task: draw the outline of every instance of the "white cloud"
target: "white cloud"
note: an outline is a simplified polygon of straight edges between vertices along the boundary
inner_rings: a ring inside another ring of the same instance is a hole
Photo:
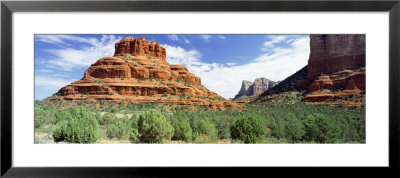
[[[51,54],[48,58],[43,60],[42,62],[47,68],[60,70],[67,71],[71,71],[77,68],[90,66],[93,63],[99,59],[105,56],[113,56],[115,48],[115,43],[122,39],[113,35],[103,35],[101,39],[99,40],[95,38],[83,38],[71,35],[38,35],[37,40],[48,43],[55,44],[62,44],[69,47],[65,48],[53,49],[47,49],[46,51]],[[77,42],[85,44],[78,49],[73,48],[70,46],[77,46]]]
[[[191,44],[191,42],[184,36],[182,36],[183,42],[187,44]]]
[[[290,47],[286,48],[274,48],[272,53],[263,54],[249,62],[251,63],[240,65],[233,65],[233,63],[220,64],[218,63],[206,63],[201,61],[201,52],[194,50],[185,50],[184,48],[167,45],[164,45],[167,51],[167,60],[172,63],[185,65],[189,70],[202,79],[202,84],[209,89],[226,98],[234,97],[240,89],[241,83],[244,80],[253,81],[257,78],[264,77],[274,81],[282,80],[288,77],[306,65],[309,57],[309,37],[302,37],[294,40],[290,43]]]
[[[203,39],[204,42],[209,42],[212,36],[210,35],[200,35],[200,38]]]
[[[52,73],[53,71],[54,70],[41,69],[39,70],[38,71],[38,72],[47,73]]]
[[[280,43],[286,40],[289,37],[286,35],[268,35],[267,37],[271,40],[264,42],[263,47],[260,49],[263,51],[267,51],[274,47],[278,43]],[[289,43],[292,41],[288,40],[288,44]]]
[[[188,51],[181,47],[172,46],[167,44],[163,44],[162,46],[166,49],[167,53],[167,59],[170,64],[190,65],[203,65],[207,64],[205,63],[200,62],[201,55],[199,51],[195,50],[190,50]]]
[[[67,42],[69,41],[73,41],[90,44],[96,43],[98,41],[94,38],[83,38],[78,36],[72,35],[36,35],[36,40],[39,41],[52,44],[57,44],[70,45],[72,45]]]
[[[169,37],[167,38],[173,41],[178,41],[179,39],[180,38],[176,35],[166,35]]]
[[[226,37],[222,35],[218,35],[219,38],[225,40],[226,38]]]
[[[65,40],[67,35],[39,35],[35,36],[36,40],[39,41],[52,44],[59,44],[64,43],[64,39]]]
[[[70,79],[57,78],[46,76],[42,76],[39,75],[35,76],[35,87],[44,87],[42,88],[57,90],[69,84],[76,80]]]
[[[168,39],[169,39],[173,41],[177,41],[188,44],[191,44],[190,40],[188,40],[185,36],[171,35],[167,35]]]

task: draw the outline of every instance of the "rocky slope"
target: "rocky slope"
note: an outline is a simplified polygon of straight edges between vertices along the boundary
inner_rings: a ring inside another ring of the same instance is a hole
[[[242,85],[240,90],[236,96],[235,95],[234,100],[236,99],[248,97],[255,96],[259,95],[265,91],[273,87],[278,84],[278,82],[272,81],[269,80],[263,77],[262,78],[258,78],[253,82],[248,81],[246,80],[242,81]]]
[[[355,97],[359,97],[365,94],[365,74],[366,76],[365,66],[360,68],[351,70],[347,69],[341,71],[328,74],[321,73],[320,75],[316,76],[312,83],[307,87],[307,92],[303,100],[308,103],[315,104],[325,104],[333,106],[340,106],[340,105],[349,107],[354,106],[360,106],[364,103],[360,100],[350,100],[349,98]]]
[[[365,35],[310,35],[310,55],[308,65],[283,81],[280,84],[264,93],[260,96],[265,98],[272,94],[289,91],[300,90],[305,90],[303,101],[312,104],[321,104],[335,106],[361,106],[364,102],[361,98],[365,96],[366,84],[365,78],[366,74],[365,65]]]
[[[261,94],[260,96],[264,96],[272,94],[278,94],[283,92],[294,91],[299,91],[304,89],[307,87],[308,83],[304,84],[301,81],[305,79],[307,74],[308,66],[305,66],[294,74],[290,76],[284,80],[280,82],[276,85],[270,89]]]
[[[113,57],[104,57],[100,59],[93,64],[86,70],[82,79],[74,82],[60,89],[57,93],[57,97],[50,98],[50,100],[73,100],[93,101],[104,100],[118,103],[122,101],[126,103],[154,102],[161,103],[167,103],[180,105],[201,106],[208,106],[216,109],[235,108],[236,104],[224,99],[214,92],[210,91],[201,84],[201,79],[192,73],[185,67],[181,65],[170,65],[166,60],[166,50],[159,43],[147,41],[144,37],[136,38],[128,37],[115,44],[115,53]]]

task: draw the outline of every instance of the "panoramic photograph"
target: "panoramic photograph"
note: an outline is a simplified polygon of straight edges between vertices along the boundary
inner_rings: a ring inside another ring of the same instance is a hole
[[[40,144],[365,144],[366,140],[366,47],[365,34],[111,34],[35,34],[34,39],[35,76],[34,119],[34,144]]]

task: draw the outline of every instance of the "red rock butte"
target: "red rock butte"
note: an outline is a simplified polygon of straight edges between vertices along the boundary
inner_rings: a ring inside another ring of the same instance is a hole
[[[290,76],[271,89],[263,93],[257,100],[266,101],[278,96],[281,92],[300,91],[305,91],[302,101],[310,104],[317,105],[344,106],[347,107],[358,106],[362,106],[364,103],[363,99],[365,95],[366,85],[366,71],[365,66],[366,62],[365,49],[365,35],[353,34],[334,35],[312,34],[310,37],[310,53],[308,63],[309,64]]]
[[[123,39],[115,44],[115,51],[114,56],[122,56],[126,54],[129,54],[133,56],[145,56],[159,58],[164,64],[168,64],[166,61],[166,52],[165,48],[161,47],[160,43],[152,41],[153,42],[146,41],[144,37],[137,38],[135,39],[132,37],[128,37]]]
[[[307,89],[307,94],[303,99],[303,101],[313,104],[326,104],[335,106],[340,104],[346,106],[360,106],[363,104],[359,102],[330,102],[341,100],[354,95],[359,95],[366,90],[365,49],[365,35],[310,35],[310,55],[308,63],[307,78],[296,83],[298,86],[302,86]],[[331,90],[331,92],[327,92],[323,90]]]
[[[365,50],[366,46],[365,41],[365,35],[310,35],[310,54],[308,64],[308,71],[307,78],[311,80],[315,77],[321,73],[330,73],[335,72],[346,69],[353,69],[363,67],[365,67]]]
[[[217,94],[204,87],[201,83],[201,79],[190,72],[185,66],[179,65],[170,65],[166,60],[167,51],[159,43],[147,41],[144,37],[136,38],[128,37],[115,44],[115,52],[113,57],[104,57],[98,60],[86,70],[82,79],[74,82],[60,89],[57,93],[58,96],[49,98],[52,100],[79,100],[91,102],[101,100],[119,103],[123,101],[126,103],[135,103],[146,102],[165,103],[181,105],[198,106],[208,106],[215,109],[219,108],[224,109],[229,108],[236,109],[236,104],[224,99]]]

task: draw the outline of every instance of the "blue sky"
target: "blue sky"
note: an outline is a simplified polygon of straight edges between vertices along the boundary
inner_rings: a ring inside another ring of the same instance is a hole
[[[226,98],[234,97],[240,89],[242,80],[254,81],[255,78],[264,77],[276,81],[284,79],[303,67],[307,64],[309,53],[309,35],[230,35],[222,34],[192,35],[159,35],[137,34],[119,34],[115,35],[35,35],[35,99],[39,100],[50,96],[55,93],[62,87],[72,82],[82,78],[85,70],[89,68],[92,63],[105,56],[112,56],[114,53],[114,46],[116,42],[128,36],[132,36],[135,38],[144,36],[147,40],[159,42],[167,50],[167,61],[172,64],[180,64],[186,66],[193,73],[202,79],[202,84],[209,89]]]

